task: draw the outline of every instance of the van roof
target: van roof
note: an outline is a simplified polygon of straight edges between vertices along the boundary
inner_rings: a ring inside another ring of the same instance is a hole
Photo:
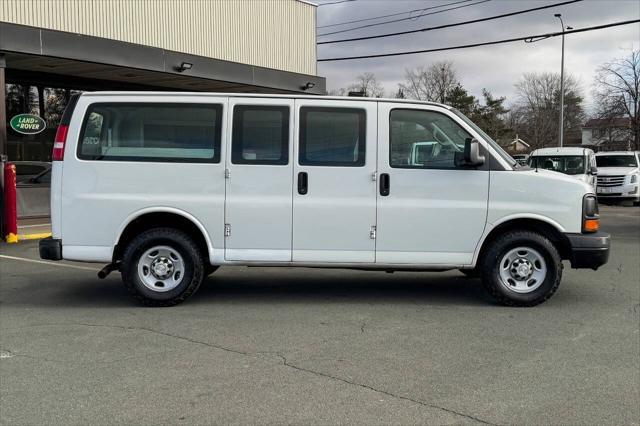
[[[554,147],[552,148],[543,148],[534,150],[531,154],[531,156],[536,156],[557,155],[562,156],[564,155],[569,156],[582,155],[586,155],[593,152],[590,148],[574,147]]]
[[[632,155],[640,153],[640,151],[606,151],[602,152],[599,152],[595,155],[599,156],[616,155]]]
[[[449,110],[453,107],[444,104],[433,102],[423,101],[408,99],[385,98],[356,97],[307,95],[293,94],[289,95],[285,94],[266,94],[244,93],[216,92],[177,92],[169,91],[165,92],[151,91],[103,91],[89,92],[90,91],[81,93],[81,97],[120,96],[179,96],[202,97],[210,96],[233,97],[259,98],[304,99],[347,101],[352,102],[356,101],[361,102],[387,102],[409,104],[416,104],[438,106]]]

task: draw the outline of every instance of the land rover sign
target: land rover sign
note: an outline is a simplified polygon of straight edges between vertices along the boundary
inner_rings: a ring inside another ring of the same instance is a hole
[[[29,114],[20,114],[13,117],[10,121],[10,127],[15,131],[22,134],[36,134],[41,132],[46,129],[46,124],[44,120],[37,115]]]

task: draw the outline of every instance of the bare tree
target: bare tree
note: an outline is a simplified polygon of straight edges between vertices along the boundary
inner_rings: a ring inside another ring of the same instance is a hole
[[[599,67],[595,78],[593,95],[597,105],[597,114],[599,118],[612,121],[616,118],[623,117],[629,117],[634,150],[640,149],[640,119],[638,115],[640,108],[640,50],[632,50],[628,56],[608,62]]]
[[[419,67],[415,69],[406,69],[404,81],[399,87],[407,98],[428,101],[444,103],[449,92],[455,88],[459,83],[453,62],[449,61],[442,61],[431,65],[427,67]]]
[[[379,83],[373,73],[366,72],[357,76],[355,82],[348,87],[348,91],[359,92],[363,92],[365,97],[372,97],[379,98],[384,96],[384,90],[383,86]]]
[[[347,89],[343,87],[340,88],[336,88],[328,91],[328,95],[331,96],[348,96]]]
[[[372,97],[379,98],[384,96],[384,88],[377,80],[374,74],[369,72],[358,75],[356,81],[345,88],[343,87],[330,90],[328,94],[332,96],[348,96],[348,92],[358,92],[363,93],[365,97]]]
[[[555,73],[526,73],[515,85],[517,98],[516,103],[512,106],[509,121],[518,134],[535,148],[554,146],[558,143],[559,124],[558,119],[560,104],[560,75]],[[565,97],[564,131],[569,137],[579,135],[584,117],[581,92],[578,82],[571,76],[565,76],[564,88]]]

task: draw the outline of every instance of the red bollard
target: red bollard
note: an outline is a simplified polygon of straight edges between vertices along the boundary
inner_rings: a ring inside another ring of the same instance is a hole
[[[14,243],[18,242],[17,215],[17,204],[16,181],[16,173],[15,164],[7,163],[4,168],[4,210],[3,214],[4,222],[5,239],[7,243]]]

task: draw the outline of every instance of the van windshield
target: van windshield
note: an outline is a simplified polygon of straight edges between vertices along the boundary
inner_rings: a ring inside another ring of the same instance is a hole
[[[533,168],[540,168],[554,171],[570,175],[577,175],[586,173],[584,157],[582,156],[535,156],[530,158],[530,166]]]
[[[518,163],[495,141],[478,126],[472,121],[467,117],[455,108],[451,108],[451,111],[463,120],[467,124],[470,126],[483,137],[483,139],[489,143],[494,150],[510,165],[513,167],[519,167]]]
[[[597,167],[636,167],[638,166],[635,155],[597,155],[596,160]]]

